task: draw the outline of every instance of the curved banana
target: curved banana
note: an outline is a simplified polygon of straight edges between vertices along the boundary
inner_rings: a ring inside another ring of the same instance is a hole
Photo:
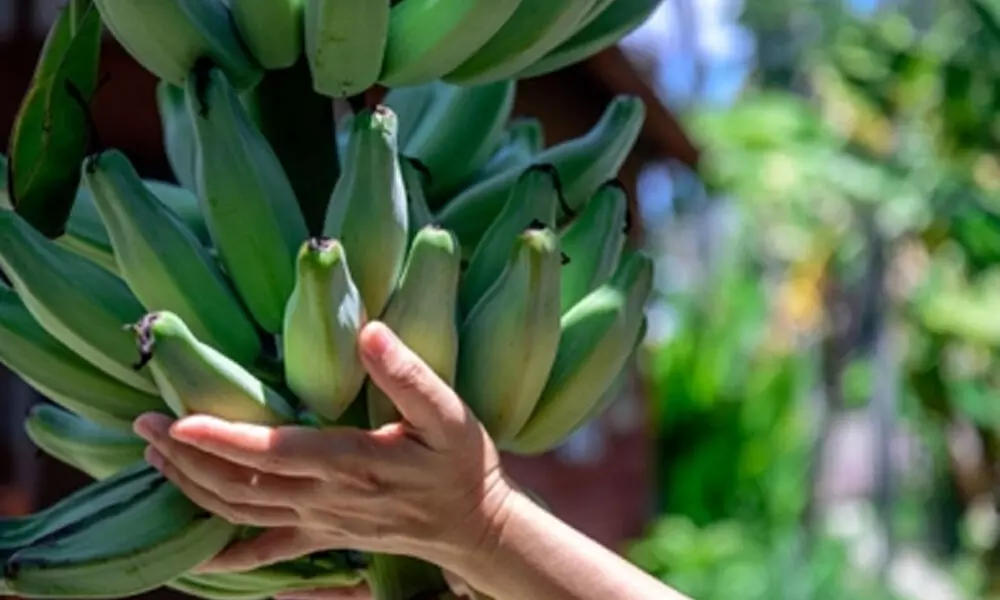
[[[146,315],[133,325],[139,360],[135,363],[138,370],[148,365],[165,402],[179,418],[192,413],[204,413],[228,420],[269,425],[286,424],[295,421],[296,411],[284,398],[237,363],[196,338],[188,327],[176,314],[165,311],[158,311]]]
[[[235,25],[251,54],[264,69],[282,69],[292,67],[303,52],[303,4],[304,0],[229,0],[229,5]]]
[[[434,222],[434,216],[428,204],[426,196],[426,186],[430,176],[424,166],[418,161],[401,155],[400,160],[400,167],[408,204],[408,225],[410,241],[418,234],[421,229]]]
[[[211,238],[197,197],[192,190],[172,183],[153,179],[144,179],[143,183],[156,198],[179,218],[205,247],[211,247]]]
[[[382,312],[397,281],[404,262],[409,234],[407,197],[401,171],[397,145],[397,122],[395,114],[387,107],[381,106],[373,110],[366,109],[356,114],[352,122],[351,136],[342,171],[332,195],[324,226],[324,236],[340,241],[348,258],[352,277],[360,292],[369,318],[377,318]]]
[[[132,0],[94,0],[104,23],[115,38],[134,59],[155,76],[181,87],[199,59],[207,58],[220,67],[235,87],[242,90],[251,88],[259,82],[262,76],[261,68],[246,50],[234,23],[227,4],[222,0],[145,0],[139,3]]]
[[[304,0],[306,4],[305,11],[305,44],[315,91],[334,98],[346,98],[360,94],[375,84],[380,76],[389,28],[390,2],[371,2],[352,0]]]
[[[358,336],[367,319],[361,296],[351,277],[348,258],[338,240],[313,237],[301,246],[297,262],[297,281],[286,310],[282,339],[286,385],[306,407],[330,422],[336,421],[356,398],[363,384],[366,373],[361,361],[357,343]]]
[[[481,86],[456,86],[440,84],[444,87],[430,107],[422,116],[422,122],[402,150],[404,154],[420,161],[430,173],[428,196],[432,198],[446,197],[461,186],[486,163],[501,141],[505,126],[513,109],[516,85],[512,79]]]
[[[140,317],[146,311],[123,281],[88,260],[60,247],[43,236],[12,211],[0,211],[0,267],[11,281],[28,311],[47,332],[85,360],[114,378],[140,391],[157,394],[156,387],[148,376],[133,370],[134,344],[124,326]]]
[[[410,139],[424,124],[424,116],[437,101],[440,95],[450,87],[439,80],[435,80],[430,83],[412,86],[395,87],[390,89],[382,102],[397,115],[398,125],[398,144],[401,148],[405,148]]]
[[[510,192],[509,197],[501,212],[489,227],[472,254],[462,282],[459,294],[459,303],[461,314],[466,315],[498,279],[507,267],[516,240],[528,226],[546,227],[554,230],[558,206],[562,199],[562,192],[558,174],[551,165],[536,165],[524,171]]]
[[[535,117],[518,117],[511,120],[505,129],[503,140],[487,162],[476,174],[471,180],[475,182],[489,179],[505,171],[528,166],[544,147],[544,132],[541,122]]]
[[[534,163],[550,163],[558,170],[563,187],[567,206],[573,212],[579,211],[602,183],[615,177],[638,139],[645,113],[644,103],[637,97],[622,95],[617,97],[608,105],[599,121],[583,136],[548,148],[535,156]],[[510,189],[520,174],[518,170],[509,170],[468,188],[446,204],[438,214],[439,223],[457,234],[465,250],[472,249],[503,207]],[[560,223],[572,215],[560,215]]]
[[[28,598],[120,598],[133,596],[159,587],[186,573],[216,555],[230,543],[237,531],[236,526],[211,515],[191,502],[180,490],[160,475],[127,499],[100,504],[100,499],[90,501],[101,509],[16,551],[6,561],[4,572],[7,586],[15,595]],[[107,478],[97,484],[113,481]]]
[[[33,407],[25,422],[25,432],[34,445],[52,457],[98,480],[106,478],[142,460],[147,443],[141,438],[130,432],[103,427],[87,419],[55,406],[47,404],[38,404]]]
[[[15,292],[0,283],[0,362],[42,395],[62,406],[97,423],[116,428],[129,428],[136,417],[147,411],[166,411],[166,406],[158,396],[136,390],[93,366],[57,340],[38,323]]]
[[[194,123],[198,147],[198,194],[207,225],[222,264],[245,305],[260,326],[271,334],[281,330],[285,305],[294,285],[294,264],[299,245],[307,236],[307,227],[292,186],[278,158],[262,133],[252,124],[236,92],[220,69],[211,67],[191,78],[186,88],[187,106]]]
[[[619,182],[613,181],[602,186],[573,222],[561,234],[561,246],[568,259],[561,272],[561,310],[565,313],[585,296],[607,280],[614,272],[619,262],[627,237],[626,231],[628,204],[626,193]]]
[[[242,365],[252,364],[261,353],[261,344],[256,328],[214,260],[184,222],[149,191],[128,159],[119,151],[112,150],[89,157],[85,163],[83,178],[106,227],[120,272],[130,288],[144,305],[174,312],[189,326],[197,337]]]
[[[559,271],[561,264],[558,236],[549,228],[530,228],[518,237],[505,270],[465,319],[460,328],[460,343],[456,390],[498,443],[504,443],[517,433],[531,415],[549,376],[560,342],[559,291]]]
[[[593,7],[595,0],[546,0],[542,2],[525,0],[495,35],[465,61],[442,78],[447,82],[465,86],[486,84],[507,79],[513,80],[518,73],[536,62],[574,33],[581,21]]]
[[[433,81],[453,70],[487,42],[513,14],[523,0],[404,0],[391,8],[388,37],[379,83],[387,87],[416,85]]]
[[[580,62],[612,46],[644,23],[661,4],[662,0],[612,0],[598,15],[591,14],[589,23],[572,36],[539,60],[516,75],[518,79],[532,78],[553,72]]]
[[[524,426],[512,439],[504,442],[503,449],[520,454],[534,454],[544,452],[556,446],[581,425],[620,373],[634,348],[644,320],[644,307],[652,290],[653,272],[652,260],[632,249],[625,254],[611,279],[588,295],[562,316],[559,348],[549,378],[534,410]]]
[[[419,230],[414,238],[400,282],[381,319],[389,327],[448,385],[453,385],[459,346],[456,299],[461,268],[461,255],[457,240],[451,232],[431,225]],[[366,386],[366,393],[371,425],[377,427],[399,418],[393,402],[370,380]]]
[[[157,83],[155,94],[158,113],[160,118],[165,154],[173,175],[181,186],[192,191],[197,190],[196,166],[197,162],[197,143],[193,124],[187,110],[184,88],[162,80]]]

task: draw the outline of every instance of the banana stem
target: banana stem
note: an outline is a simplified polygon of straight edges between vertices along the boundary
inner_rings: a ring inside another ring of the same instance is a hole
[[[254,90],[254,101],[261,130],[270,143],[291,182],[311,236],[319,235],[322,231],[327,206],[334,186],[339,176],[340,167],[337,150],[334,111],[331,99],[314,91],[307,59],[304,54],[295,65],[287,69],[267,71],[261,82]]]

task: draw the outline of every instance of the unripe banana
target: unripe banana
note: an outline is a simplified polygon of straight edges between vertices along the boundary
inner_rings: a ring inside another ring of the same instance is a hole
[[[135,365],[138,370],[148,366],[164,400],[178,418],[194,413],[204,413],[228,420],[269,425],[278,425],[293,422],[296,416],[294,408],[276,392],[237,363],[196,338],[182,320],[174,313],[160,311],[147,314],[133,326],[139,358]]]
[[[556,216],[562,193],[558,174],[551,165],[536,165],[524,171],[510,192],[508,200],[503,209],[487,230],[473,252],[461,284],[459,306],[463,315],[467,314],[497,280],[509,263],[511,250],[517,239],[528,226],[547,227],[554,230],[556,226]]]
[[[156,92],[156,102],[161,125],[165,154],[173,175],[182,187],[192,191],[197,190],[196,165],[197,161],[197,142],[193,125],[187,109],[184,88],[162,80],[157,83]]]
[[[43,236],[13,211],[0,211],[0,266],[13,285],[28,311],[47,332],[85,360],[114,378],[140,391],[156,394],[157,390],[150,377],[133,369],[134,344],[124,326],[140,317],[146,311],[123,281],[88,260],[60,247]]]
[[[397,115],[398,125],[398,145],[403,149],[414,134],[424,123],[423,117],[438,100],[439,96],[450,87],[439,80],[435,80],[430,83],[412,86],[392,87],[384,98],[383,103]]]
[[[261,327],[269,333],[281,331],[284,309],[295,282],[294,262],[299,245],[307,236],[307,227],[293,189],[278,158],[264,136],[251,122],[235,91],[219,68],[208,68],[189,80],[186,90],[188,110],[193,119],[199,148],[197,165],[198,193],[204,215],[216,249],[226,272],[247,308]]]
[[[90,501],[95,507],[94,511],[28,545],[16,549],[6,562],[4,572],[7,585],[16,596],[29,598],[121,598],[134,596],[161,586],[191,570],[216,555],[230,543],[237,530],[236,526],[211,515],[190,501],[183,492],[160,475],[123,499],[111,493],[109,499],[98,497]],[[134,473],[128,470],[90,485],[105,489]]]
[[[330,422],[336,421],[356,398],[364,382],[365,374],[358,349],[357,338],[367,319],[361,296],[352,279],[348,259],[341,244],[333,239],[313,238],[303,244],[298,256],[296,285],[286,309],[282,340],[284,355],[286,385],[306,407]]]
[[[580,22],[593,6],[596,0],[548,0],[541,2],[527,0],[522,2],[504,26],[469,58],[445,76],[444,80],[450,83],[462,85],[479,85],[513,78],[517,73],[533,64],[575,32]]]
[[[180,219],[203,245],[207,247],[211,246],[211,238],[197,197],[192,190],[172,183],[154,179],[144,179],[143,183],[156,198],[171,211],[177,215]]]
[[[388,36],[390,7],[389,2],[372,2],[353,0],[304,0],[306,4],[305,15],[305,42],[314,88],[317,92],[335,98],[351,97],[362,93],[376,83],[380,74]]]
[[[517,117],[509,122],[500,145],[487,162],[471,180],[478,182],[489,179],[509,169],[524,168],[530,164],[536,155],[540,153],[544,147],[544,134],[541,122],[537,119],[532,117]]]
[[[265,69],[282,69],[290,67],[298,60],[303,50],[303,0],[229,0],[229,5],[236,25],[242,39],[257,62]]]
[[[387,87],[418,85],[432,81],[453,70],[487,42],[504,25],[523,0],[406,0],[392,7],[390,17],[388,39],[379,83]]]
[[[116,428],[129,428],[133,420],[145,411],[166,411],[166,406],[158,396],[136,390],[93,366],[53,337],[38,323],[15,292],[0,283],[0,362],[42,395],[64,407],[97,423]],[[67,307],[62,310],[73,310]]]
[[[615,177],[636,142],[644,119],[645,110],[641,99],[630,96],[618,96],[609,105],[600,119],[586,135],[548,148],[537,155],[534,162],[552,164],[559,172],[567,206],[573,212],[580,211],[601,184]],[[520,170],[512,169],[468,188],[445,205],[437,215],[442,226],[455,231],[466,250],[472,249],[503,207],[510,189],[520,174]],[[564,214],[560,216],[560,223],[572,215]]]
[[[119,270],[131,289],[144,305],[174,312],[189,326],[197,337],[241,364],[251,365],[261,353],[261,343],[253,323],[213,259],[185,223],[150,192],[126,157],[119,151],[112,150],[88,158],[84,167],[84,180],[96,205],[111,240]]]
[[[429,108],[421,117],[421,124],[408,141],[403,150],[404,154],[420,161],[431,174],[428,195],[435,198],[446,197],[465,183],[486,163],[501,141],[505,125],[513,110],[516,84],[513,79],[485,85],[468,87],[439,84],[442,88]]]
[[[408,204],[408,224],[410,243],[422,228],[435,222],[433,213],[428,205],[425,191],[427,182],[430,176],[423,165],[413,159],[404,156],[400,158],[400,166]]]
[[[32,409],[24,424],[26,434],[34,445],[50,456],[98,480],[107,478],[142,460],[147,444],[144,440],[131,432],[103,427],[81,416],[49,404],[36,404]]]
[[[591,12],[584,20],[585,25],[569,38],[532,65],[517,74],[518,79],[532,78],[553,72],[580,62],[612,46],[647,21],[652,14],[661,4],[663,0],[615,0],[604,3],[603,7],[599,4],[594,7],[603,10]]]
[[[373,110],[364,110],[356,114],[352,122],[351,136],[342,171],[332,195],[324,226],[324,236],[340,241],[347,255],[353,279],[361,294],[369,318],[378,318],[396,284],[404,262],[409,234],[407,197],[401,171],[397,145],[397,122],[395,114],[387,107],[381,106]]]
[[[565,313],[590,292],[606,281],[614,272],[619,262],[626,240],[628,201],[625,191],[616,180],[602,186],[576,219],[561,234],[561,246],[568,259],[561,272],[561,310]]]
[[[549,228],[527,230],[517,238],[506,269],[464,320],[460,329],[460,347],[456,389],[498,444],[505,442],[518,432],[530,416],[546,383],[560,342],[559,291],[559,271],[561,264],[558,236]]]
[[[104,23],[115,38],[132,57],[155,76],[181,87],[199,59],[208,58],[222,69],[238,89],[248,89],[259,83],[262,73],[260,67],[246,50],[233,22],[229,9],[223,0],[134,0],[94,0]]]
[[[459,346],[456,297],[461,269],[461,253],[457,240],[452,233],[434,226],[428,226],[419,230],[414,239],[397,289],[394,293],[381,319],[410,348],[448,385],[453,385]],[[367,401],[371,424],[376,427],[399,418],[393,402],[370,380],[366,387]]]
[[[537,454],[555,447],[582,424],[620,373],[635,346],[644,318],[644,307],[652,289],[653,271],[652,260],[633,249],[625,254],[611,279],[588,295],[562,316],[559,348],[547,382],[535,409],[524,426],[513,439],[505,442],[502,448],[521,454]]]

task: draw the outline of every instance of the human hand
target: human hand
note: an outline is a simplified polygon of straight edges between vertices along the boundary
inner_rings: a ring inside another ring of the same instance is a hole
[[[359,335],[359,348],[370,378],[392,399],[403,419],[373,431],[339,427],[323,429],[289,426],[276,428],[229,422],[203,415],[191,416],[175,421],[161,414],[145,414],[135,422],[135,431],[150,443],[145,457],[193,501],[209,511],[238,524],[268,528],[254,539],[237,542],[201,569],[205,571],[245,570],[327,549],[348,548],[371,552],[409,555],[444,566],[460,564],[489,551],[490,541],[495,538],[511,487],[501,469],[497,450],[481,425],[451,389],[383,324],[371,321]]]

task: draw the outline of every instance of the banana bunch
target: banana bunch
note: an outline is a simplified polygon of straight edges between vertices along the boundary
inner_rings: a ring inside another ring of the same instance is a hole
[[[220,67],[238,90],[252,89],[268,70],[287,69],[301,60],[307,61],[315,92],[334,98],[352,98],[377,85],[389,88],[421,85],[439,80],[462,86],[480,85],[545,74],[580,61],[608,47],[638,27],[650,16],[662,0],[402,0],[394,2],[363,2],[356,0],[190,0],[94,0],[109,31],[132,57],[160,79],[180,88],[198,60],[207,57]]]
[[[644,305],[652,292],[653,261],[627,244],[628,198],[615,178],[637,140],[645,114],[641,100],[617,96],[585,135],[549,146],[537,119],[513,116],[517,77],[558,69],[610,45],[641,22],[659,3],[649,0],[407,0],[379,5],[329,0],[93,0],[112,35],[156,77],[164,148],[177,183],[143,178],[124,153],[112,147],[86,157],[65,231],[49,238],[16,213],[0,193],[0,362],[48,399],[25,417],[24,428],[38,449],[93,478],[91,485],[33,515],[0,521],[0,591],[25,598],[123,598],[164,586],[207,600],[259,600],[295,590],[369,583],[377,600],[403,600],[441,590],[440,569],[408,557],[330,551],[242,573],[202,574],[194,570],[233,541],[258,533],[203,511],[144,461],[145,443],[131,432],[132,421],[146,411],[178,416],[201,413],[235,421],[274,425],[378,427],[400,417],[388,397],[370,381],[358,354],[357,335],[369,320],[382,319],[462,397],[503,450],[524,455],[548,451],[605,409],[645,331]],[[308,222],[294,185],[247,98],[267,71],[287,68],[307,60],[317,93],[351,99],[352,114],[337,126],[338,174],[320,223]],[[376,84],[390,88],[381,100],[362,94]]]

